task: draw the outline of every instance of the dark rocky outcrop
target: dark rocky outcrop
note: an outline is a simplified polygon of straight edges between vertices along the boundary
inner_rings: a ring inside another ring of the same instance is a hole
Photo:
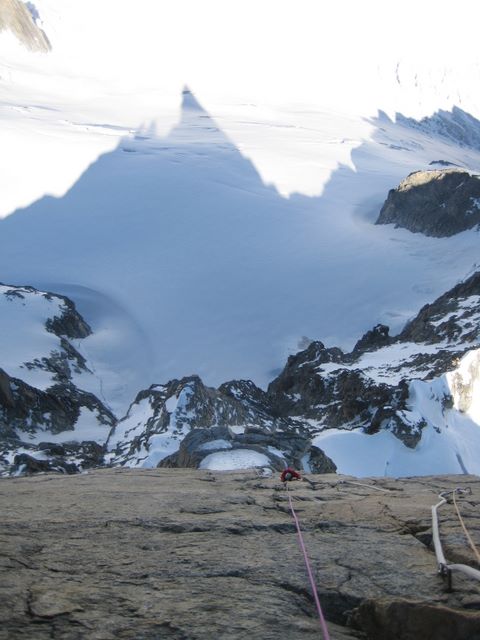
[[[246,421],[253,423],[259,426],[272,427],[272,417],[274,413],[274,408],[270,396],[251,381],[249,380],[234,380],[222,384],[218,389],[219,393],[229,397],[233,398],[242,404],[246,411]]]
[[[28,315],[30,301],[34,302],[37,297],[48,301],[51,306],[51,315],[44,320],[44,329],[58,338],[58,346],[44,355],[25,362],[21,366],[29,370],[41,370],[52,374],[52,380],[54,384],[68,384],[72,382],[72,372],[80,374],[84,372],[92,374],[88,366],[86,360],[79,352],[70,341],[83,339],[91,335],[92,331],[89,325],[78,312],[73,302],[67,297],[49,292],[40,291],[30,286],[16,287],[0,283],[3,290],[2,294],[10,301],[21,301],[25,308],[25,314]]]
[[[305,415],[314,417],[313,409],[320,402],[325,390],[325,381],[320,375],[322,365],[331,363],[341,365],[344,361],[344,354],[339,348],[326,348],[322,341],[312,342],[305,350],[289,357],[284,369],[280,374],[268,387],[268,396],[276,414],[280,416]]]
[[[289,358],[284,370],[269,386],[267,395],[274,412],[283,417],[313,420],[322,428],[336,427],[346,429],[362,427],[366,433],[372,434],[387,428],[411,449],[417,445],[426,424],[423,419],[406,418],[409,398],[408,382],[413,378],[429,380],[455,368],[459,360],[468,350],[480,344],[480,272],[477,272],[445,293],[432,303],[423,307],[415,318],[410,321],[399,335],[390,337],[387,325],[379,324],[365,334],[356,344],[352,352],[347,354],[338,349],[328,349],[320,342],[313,343],[305,350]],[[416,343],[415,351],[397,364],[390,361],[387,351],[381,373],[386,382],[379,382],[365,366],[365,356],[391,346],[408,347],[408,343]],[[421,345],[443,345],[434,351]]]
[[[33,287],[0,285],[5,312],[15,320],[23,315],[36,326],[40,344],[48,345],[43,350],[43,354],[26,362],[9,361],[9,365],[17,372],[33,373],[25,376],[31,385],[17,375],[11,375],[6,369],[0,369],[0,472],[35,473],[41,471],[57,470],[68,474],[81,469],[103,464],[104,443],[117,420],[109,408],[92,393],[83,390],[77,386],[83,374],[90,385],[93,377],[85,358],[70,340],[80,340],[91,335],[91,329],[68,298],[50,292],[39,291]],[[97,431],[98,442],[81,441],[86,426],[91,438],[92,428]],[[68,444],[50,443],[50,447],[38,445],[39,436],[47,440],[50,438],[68,442]],[[30,342],[37,354],[42,354],[42,349],[37,349],[35,339]],[[45,340],[45,331],[57,338]],[[12,336],[21,342],[23,336]],[[40,388],[33,386],[38,379]]]
[[[112,431],[108,444],[113,453],[113,462],[123,464],[131,464],[136,460],[148,457],[152,444],[157,436],[164,436],[178,443],[178,451],[162,460],[159,466],[188,467],[198,467],[203,459],[208,455],[225,449],[225,442],[229,449],[250,449],[266,455],[274,468],[282,468],[287,464],[296,464],[302,468],[301,458],[309,455],[311,444],[308,439],[308,431],[301,423],[284,416],[279,417],[273,408],[273,399],[250,381],[233,381],[223,384],[217,389],[205,386],[197,375],[179,380],[174,380],[164,385],[153,385],[147,390],[139,394],[125,417]],[[315,468],[333,471],[335,467],[328,459],[323,459],[321,453],[315,452],[312,463]],[[136,412],[146,404],[149,408],[150,417],[145,422],[137,423],[135,419]],[[269,447],[284,452],[284,457],[273,452]],[[238,427],[242,433],[235,433],[229,427]],[[218,441],[218,448],[211,445]]]
[[[151,437],[166,434],[180,442],[191,429],[203,429],[218,426],[224,427],[253,424],[267,428],[272,425],[267,408],[261,404],[262,392],[251,382],[242,381],[227,383],[219,389],[205,386],[198,376],[191,376],[178,380],[173,380],[164,385],[154,385],[138,394],[127,413],[110,435],[109,446],[114,450],[114,459],[123,463],[128,463],[137,457],[140,450],[149,450]],[[148,406],[149,418],[141,423],[137,423],[135,416],[140,406]]]
[[[264,453],[264,444],[284,451],[288,462],[301,459],[291,448],[282,444],[282,437],[308,439],[325,429],[334,428],[349,430],[361,428],[368,435],[387,429],[409,448],[417,447],[427,423],[421,414],[410,411],[409,382],[414,379],[430,380],[456,368],[459,360],[468,350],[480,343],[480,273],[476,273],[447,292],[430,305],[426,305],[398,336],[390,336],[387,325],[378,324],[361,338],[350,353],[343,353],[339,348],[327,348],[322,342],[312,342],[302,351],[289,357],[284,369],[270,384],[266,392],[245,380],[227,382],[216,389],[206,387],[197,376],[172,381],[165,385],[154,385],[138,395],[129,412],[112,434],[110,444],[114,442],[113,463],[133,464],[148,457],[153,437],[163,435],[177,440],[180,449],[166,458],[161,465],[198,467],[205,455],[201,448],[205,443],[221,439],[229,442],[229,446],[251,448],[253,431],[259,430],[265,443],[255,442]],[[136,422],[135,417],[137,409],[144,420],[141,406],[145,401],[150,408],[146,422]],[[452,397],[441,399],[443,412],[451,406]],[[242,427],[244,434],[230,432],[229,427]],[[225,429],[224,436],[218,436],[216,429]],[[279,466],[272,457],[272,467]],[[440,345],[432,351],[430,345]]]
[[[77,311],[75,305],[69,298],[55,294],[46,293],[46,297],[60,299],[62,303],[62,314],[47,320],[46,325],[47,331],[53,333],[58,336],[64,336],[71,339],[80,339],[85,338],[91,335],[92,331],[89,325]]]
[[[30,474],[41,473],[50,471],[61,472],[69,474],[77,473],[79,470],[75,464],[67,462],[63,459],[54,458],[52,459],[40,459],[23,453],[15,455],[12,471],[14,475],[18,473]]]
[[[449,236],[475,227],[480,224],[480,178],[462,170],[447,169],[443,170],[419,171],[410,174],[397,188],[390,191],[375,224],[394,224],[414,232],[421,232],[428,236],[441,237]]]
[[[0,369],[0,407],[12,408],[15,406],[15,402],[11,385],[11,380],[9,375],[4,371]]]
[[[28,385],[21,380],[9,376],[0,369],[0,466],[15,474],[19,472],[31,473],[54,470],[71,473],[103,463],[104,446],[92,441],[79,441],[75,428],[83,410],[88,411],[93,424],[98,427],[98,439],[104,442],[110,430],[116,424],[116,418],[112,413],[95,395],[82,391],[70,384],[59,384],[44,392]],[[64,439],[68,441],[68,433],[71,432],[71,439],[75,441],[63,444],[49,443],[32,444],[31,440],[40,431],[47,435],[62,434]],[[22,454],[14,455],[18,449],[23,450]]]
[[[111,412],[95,395],[80,390],[72,385],[59,385],[52,387],[47,391],[42,391],[31,386],[18,379],[10,377],[3,371],[1,375],[4,385],[10,389],[10,402],[0,405],[0,427],[5,424],[14,429],[20,434],[33,434],[40,428],[54,434],[74,429],[82,408],[86,408],[94,414],[99,424],[109,429],[115,424],[116,420]]]
[[[480,272],[477,272],[455,286],[430,304],[425,305],[413,320],[408,323],[398,337],[399,341],[410,341],[419,343],[434,344],[445,341],[453,343],[461,343],[467,346],[480,340],[480,333],[479,317],[480,309]]]
[[[389,336],[389,326],[382,324],[378,324],[365,333],[359,341],[354,345],[353,353],[357,354],[368,351],[373,351],[390,344],[394,341],[392,337]]]
[[[13,475],[28,475],[49,472],[57,472],[71,475],[85,470],[102,466],[104,460],[105,448],[94,441],[84,441],[59,444],[60,443],[41,443],[36,447],[23,444],[23,447],[31,451],[31,455],[27,453],[15,454],[10,472]]]
[[[302,366],[298,374],[291,359],[287,378],[294,381],[295,397],[281,390],[282,373],[280,377],[280,385],[275,380],[271,385],[275,394],[275,398],[288,414],[300,420],[305,417],[314,420],[324,428],[335,428],[350,429],[362,427],[367,434],[377,433],[381,429],[388,429],[408,447],[413,448],[418,444],[424,424],[421,420],[413,423],[402,418],[402,411],[406,409],[408,398],[408,387],[405,381],[395,384],[380,383],[373,380],[358,368],[340,367],[336,370],[327,374],[322,374],[321,365],[317,367],[311,361],[308,376]],[[344,362],[349,363],[352,354],[345,356]],[[286,396],[282,400],[282,392]]]

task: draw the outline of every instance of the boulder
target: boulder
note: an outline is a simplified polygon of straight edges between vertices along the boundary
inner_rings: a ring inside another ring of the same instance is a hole
[[[365,333],[360,340],[358,340],[353,349],[353,353],[357,354],[369,351],[373,351],[390,344],[395,340],[389,336],[389,326],[382,324],[378,324]]]
[[[450,236],[475,227],[480,224],[480,177],[459,169],[445,169],[441,170],[418,171],[411,174],[395,189],[391,189],[375,224],[394,224],[398,227],[405,228],[413,232],[421,232],[428,236],[441,237]]]

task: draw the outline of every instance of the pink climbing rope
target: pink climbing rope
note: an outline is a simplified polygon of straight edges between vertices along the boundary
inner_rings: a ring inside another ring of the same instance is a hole
[[[321,627],[323,632],[324,640],[330,640],[330,637],[326,622],[323,614],[313,574],[308,557],[300,526],[299,521],[293,506],[290,494],[288,491],[288,484],[287,487],[287,493],[290,507],[296,526],[299,543],[302,551],[314,598],[317,609]]]

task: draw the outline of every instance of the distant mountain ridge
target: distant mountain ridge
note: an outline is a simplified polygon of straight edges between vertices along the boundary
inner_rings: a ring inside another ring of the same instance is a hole
[[[480,149],[480,124],[479,120],[459,107],[454,106],[451,111],[439,110],[431,116],[424,117],[418,121],[412,118],[405,117],[401,114],[396,115],[397,122],[427,133],[438,135],[467,147],[478,150]]]

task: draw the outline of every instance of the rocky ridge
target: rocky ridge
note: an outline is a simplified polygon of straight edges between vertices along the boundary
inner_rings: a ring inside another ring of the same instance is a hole
[[[0,454],[0,465],[11,468],[12,472],[33,472],[53,470],[75,473],[80,469],[103,464],[103,447],[95,441],[75,441],[76,436],[75,428],[82,418],[82,411],[98,428],[98,438],[101,442],[103,429],[105,439],[116,422],[115,417],[93,394],[81,391],[71,384],[58,384],[45,392],[30,386],[19,380],[11,377],[0,369],[0,431],[2,435]],[[55,441],[58,434],[62,434],[64,443]],[[69,443],[69,431],[74,441]],[[43,434],[47,441],[42,441]]]
[[[18,0],[0,0],[0,32],[6,29],[12,32],[25,47],[32,51],[46,53],[51,50],[51,45],[47,36],[43,30],[37,26],[34,16],[37,13],[33,3],[24,3]]]
[[[206,388],[199,378],[188,378],[140,393],[127,415],[114,429],[109,441],[115,463],[128,464],[144,463],[152,455],[157,465],[158,449],[163,453],[171,447],[178,449],[179,442],[195,428],[209,429],[211,442],[228,440],[233,447],[230,437],[220,437],[212,427],[229,427],[248,435],[249,431],[261,428],[272,440],[277,439],[277,449],[283,452],[283,461],[299,458],[282,440],[284,434],[299,436],[307,443],[317,434],[332,428],[347,430],[361,429],[370,434],[387,429],[409,448],[416,448],[429,421],[428,417],[411,410],[411,380],[424,381],[425,385],[443,378],[447,372],[455,371],[464,355],[475,352],[480,342],[480,273],[476,273],[429,305],[425,306],[398,336],[390,336],[388,326],[377,325],[359,340],[351,353],[343,353],[339,348],[328,348],[320,342],[313,342],[304,350],[290,357],[283,371],[264,392],[248,381],[231,382],[215,390]],[[434,401],[440,403],[442,413],[455,410],[453,397],[446,383],[445,388]],[[190,464],[195,459],[199,465],[206,455],[207,449],[192,451],[193,442],[188,440]],[[268,450],[263,450],[275,469],[277,463]],[[186,462],[187,458],[183,455],[169,459]],[[144,428],[145,415],[148,415],[148,429]],[[202,437],[197,447],[206,447]],[[435,429],[442,429],[442,424],[434,423]]]
[[[44,471],[52,469],[74,472],[103,462],[103,443],[117,420],[109,408],[93,393],[82,388],[84,381],[89,386],[94,375],[80,351],[80,342],[91,334],[91,329],[68,298],[29,287],[14,287],[0,284],[0,302],[4,332],[0,339],[2,357],[0,373],[0,469],[9,469],[14,473],[25,471]],[[92,426],[96,428],[95,442],[84,437],[85,426],[89,432]],[[15,341],[10,333],[20,333],[20,339]]]
[[[412,118],[405,117],[401,114],[396,114],[396,121],[411,128],[419,130],[429,135],[434,135],[442,137],[449,141],[454,141],[462,146],[474,149],[480,149],[480,121],[467,112],[456,106],[454,106],[451,111],[439,110],[431,116],[423,118],[419,121]]]
[[[208,387],[196,376],[154,385],[138,394],[124,418],[119,420],[93,395],[83,391],[69,373],[73,367],[58,367],[59,356],[45,357],[36,365],[51,377],[47,390],[37,389],[4,371],[0,378],[0,413],[4,470],[11,473],[48,469],[49,460],[58,469],[63,456],[49,453],[57,443],[86,443],[87,467],[90,459],[91,438],[83,438],[76,425],[85,411],[104,435],[96,439],[101,451],[96,460],[102,464],[128,466],[179,466],[228,468],[229,464],[279,469],[290,463],[307,470],[327,472],[335,471],[335,461],[325,456],[315,438],[333,429],[373,434],[388,431],[406,447],[415,451],[428,429],[447,434],[455,416],[468,415],[476,394],[476,366],[480,335],[480,276],[478,272],[423,308],[398,336],[390,336],[388,326],[378,324],[358,341],[350,354],[316,341],[289,358],[284,369],[265,391],[246,380],[230,381],[215,389]],[[84,336],[89,330],[71,304],[59,302],[62,312],[45,322],[46,329],[71,344],[67,336]],[[10,301],[21,301],[20,295],[41,295],[25,290],[8,290]],[[61,360],[79,365],[79,358],[65,348]],[[72,453],[65,452],[66,470],[81,470],[85,465],[72,466]],[[427,408],[414,404],[419,393],[429,397]],[[457,457],[464,471],[475,470],[458,453]],[[39,469],[33,460],[27,465],[25,455],[43,461]],[[470,359],[466,370],[462,370],[464,359]]]
[[[261,478],[252,472],[217,473],[184,469],[126,470],[109,468],[71,477],[47,474],[31,478],[3,479],[0,483],[2,581],[0,585],[0,639],[13,640],[23,638],[76,640],[87,637],[100,640],[165,638],[194,640],[263,638],[320,638],[320,629],[286,493],[277,476]],[[480,544],[478,509],[480,482],[477,477],[434,477],[363,480],[334,475],[309,476],[310,482],[291,483],[291,495],[300,523],[332,640],[362,639],[367,640],[480,640],[480,584],[455,572],[452,591],[438,573],[432,540],[430,507],[438,501],[438,494],[461,485],[472,492],[458,497],[459,507],[476,544]],[[447,560],[474,565],[474,556],[465,538],[451,503],[439,509],[441,539]]]
[[[394,224],[398,227],[405,228],[415,233],[420,232],[428,236],[439,237],[451,236],[460,232],[477,227],[480,223],[480,177],[459,169],[441,169],[443,170],[418,171],[410,174],[397,188],[390,191],[375,224]]]
[[[266,462],[276,468],[282,468],[287,458],[300,464],[302,458],[310,455],[311,447],[307,432],[301,421],[276,416],[273,404],[267,393],[255,386],[253,382],[244,380],[227,382],[216,389],[206,387],[198,376],[190,376],[179,381],[174,380],[165,385],[152,385],[148,390],[140,392],[126,415],[111,432],[107,445],[111,463],[132,466],[142,465],[156,466],[168,455],[164,463],[170,466],[198,466],[206,456],[226,450],[253,450],[265,456]],[[183,440],[185,449],[178,448]],[[328,469],[334,471],[334,465]]]

